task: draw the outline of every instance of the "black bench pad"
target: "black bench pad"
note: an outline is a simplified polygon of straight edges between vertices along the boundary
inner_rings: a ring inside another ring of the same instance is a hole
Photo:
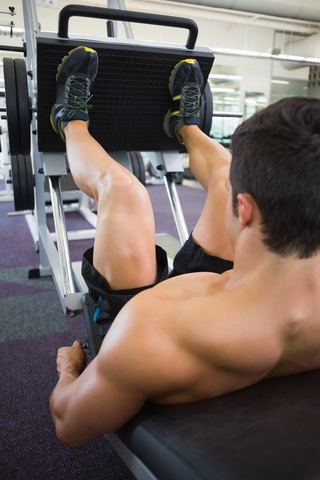
[[[320,480],[320,370],[289,377],[267,380],[248,388],[214,399],[191,404],[168,406],[159,406],[148,403],[137,416],[116,433],[123,442],[154,474],[160,480],[305,480]]]
[[[160,480],[320,480],[320,370],[292,376],[267,380],[239,391],[210,400],[181,405],[161,406],[148,402],[137,415],[116,433],[125,446]],[[92,325],[92,301],[87,293],[83,298],[83,304],[89,338],[93,341],[90,320]]]

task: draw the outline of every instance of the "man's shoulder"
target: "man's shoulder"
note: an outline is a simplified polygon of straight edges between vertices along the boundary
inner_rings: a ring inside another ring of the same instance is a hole
[[[190,324],[190,329],[207,328],[209,321],[213,327],[215,323],[220,323],[222,318],[232,317],[237,314],[236,300],[233,293],[224,288],[231,275],[231,271],[221,275],[208,272],[202,272],[187,274],[171,278],[159,284],[136,295],[122,310],[118,316],[115,323],[123,328],[134,330],[146,336],[155,332],[164,334],[168,333],[172,336],[176,327],[178,336],[183,323],[184,325]],[[203,327],[202,322],[206,323]]]
[[[251,384],[262,378],[274,364],[279,351],[272,352],[273,338],[268,338],[268,327],[258,328],[255,315],[249,315],[245,305],[240,302],[241,295],[229,291],[224,287],[227,277],[210,274],[193,274],[173,279],[138,295],[123,308],[107,335],[101,350],[103,362],[109,376],[112,369],[123,382],[130,370],[130,377],[136,388],[140,388],[150,398],[171,402],[182,401],[189,401],[202,395],[207,398]],[[268,342],[268,349],[264,348]]]

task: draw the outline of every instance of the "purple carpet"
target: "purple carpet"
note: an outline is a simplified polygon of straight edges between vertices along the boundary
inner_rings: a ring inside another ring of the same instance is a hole
[[[134,480],[133,476],[104,437],[86,446],[72,449],[62,445],[56,437],[49,407],[49,397],[57,381],[56,366],[56,352],[59,347],[72,344],[75,339],[86,340],[85,328],[82,314],[72,318],[64,317],[51,276],[28,279],[29,268],[38,266],[39,260],[24,216],[8,217],[7,213],[14,210],[13,202],[0,203],[1,238],[0,247],[0,347],[1,351],[0,370],[0,403],[1,413],[0,478],[7,480],[25,479],[38,480]],[[164,186],[148,186],[155,213],[157,233],[169,233],[178,238]],[[189,231],[193,228],[202,210],[205,199],[205,192],[187,187],[177,186]],[[72,261],[81,260],[83,251],[92,246],[94,240],[70,241],[70,252]],[[67,229],[74,230],[88,228],[86,221],[77,213],[66,213]],[[48,214],[48,226],[52,227],[52,218]]]

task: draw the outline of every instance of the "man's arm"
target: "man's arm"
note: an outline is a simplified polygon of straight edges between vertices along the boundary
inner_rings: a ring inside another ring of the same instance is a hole
[[[81,372],[85,364],[85,357],[80,342],[76,341],[72,347],[66,347],[58,350],[57,365],[60,378],[51,396],[51,409],[58,438],[70,447],[83,445],[109,432],[119,429],[141,409],[147,399],[157,401],[165,399],[174,403],[192,400],[193,396],[188,394],[188,390],[194,383],[199,381],[199,361],[195,359],[194,353],[178,341],[181,335],[180,320],[177,321],[177,314],[185,297],[185,290],[178,287],[168,279],[168,288],[154,288],[146,290],[137,295],[124,306],[117,316],[103,342],[97,357]]]
[[[50,406],[58,438],[67,445],[73,447],[85,444],[101,436],[105,433],[118,429],[140,410],[146,399],[146,395],[132,382],[124,377],[121,364],[117,373],[114,368],[112,360],[108,369],[108,351],[94,359],[86,369],[81,373],[85,365],[85,355],[80,341],[76,341],[72,347],[65,347],[58,350],[57,365],[59,380],[51,396]]]
[[[69,446],[81,446],[109,432],[119,429],[141,409],[146,400],[160,398],[184,388],[198,376],[198,370],[192,369],[193,361],[190,362],[190,354],[179,346],[176,337],[180,330],[175,327],[175,334],[172,333],[172,319],[170,313],[176,303],[176,289],[170,290],[168,299],[167,289],[164,294],[167,300],[164,305],[163,296],[155,292],[155,288],[140,293],[124,306],[114,321],[103,342],[97,357],[83,370],[85,363],[85,356],[79,341],[75,342],[73,346],[59,349],[57,361],[59,380],[51,396],[51,409],[58,438]]]

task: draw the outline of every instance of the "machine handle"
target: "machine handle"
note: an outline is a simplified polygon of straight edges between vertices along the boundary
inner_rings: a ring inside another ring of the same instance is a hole
[[[109,20],[117,20],[125,22],[129,22],[165,26],[189,29],[189,34],[186,44],[186,48],[190,50],[194,49],[198,33],[198,28],[196,23],[192,19],[183,18],[161,15],[119,10],[99,7],[72,4],[66,6],[60,11],[58,23],[58,37],[63,38],[68,38],[68,30],[69,18],[73,16],[86,17]]]

